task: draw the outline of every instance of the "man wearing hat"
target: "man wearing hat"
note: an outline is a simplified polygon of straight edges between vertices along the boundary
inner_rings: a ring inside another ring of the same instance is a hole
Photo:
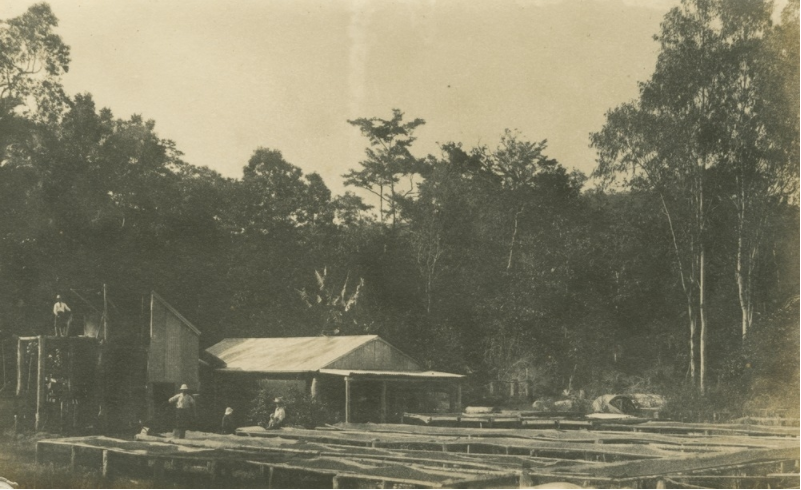
[[[286,416],[285,405],[282,397],[277,397],[274,401],[276,405],[276,408],[274,413],[270,415],[270,420],[268,424],[267,429],[277,429],[282,426]]]
[[[71,317],[71,311],[67,304],[63,300],[61,296],[57,294],[56,301],[53,308],[55,335],[58,337],[65,337],[68,335],[69,325]]]
[[[237,427],[233,419],[233,409],[230,407],[226,407],[224,415],[222,419],[221,430],[221,434],[234,434]]]
[[[170,398],[168,402],[176,405],[176,422],[173,434],[174,438],[184,438],[187,430],[196,412],[194,398],[189,393],[189,387],[183,383],[180,389],[180,393]]]

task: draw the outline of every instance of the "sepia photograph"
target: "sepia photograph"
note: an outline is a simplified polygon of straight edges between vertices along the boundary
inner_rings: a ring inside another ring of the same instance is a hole
[[[800,109],[799,0],[3,0],[0,14],[0,488],[603,488],[799,488],[801,382],[799,227]]]

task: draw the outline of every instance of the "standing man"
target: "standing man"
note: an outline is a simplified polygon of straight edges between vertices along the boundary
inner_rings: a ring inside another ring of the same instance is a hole
[[[193,397],[189,394],[189,387],[183,383],[180,389],[180,393],[170,398],[168,402],[176,405],[176,422],[173,434],[174,438],[185,438],[186,431],[191,423],[196,414],[195,401]]]
[[[57,294],[56,299],[53,309],[55,334],[57,336],[64,337],[68,335],[69,323],[71,315],[71,311],[67,304],[63,301],[61,296]]]

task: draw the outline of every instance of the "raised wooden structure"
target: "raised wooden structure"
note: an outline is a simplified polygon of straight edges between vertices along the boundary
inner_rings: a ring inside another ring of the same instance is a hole
[[[378,424],[350,424],[315,430],[293,429],[270,431],[259,428],[244,428],[238,432],[242,437],[189,432],[186,440],[139,435],[136,442],[97,437],[39,441],[36,454],[39,462],[95,468],[109,478],[118,476],[150,478],[157,487],[173,479],[186,487],[217,485],[229,487],[259,486],[270,488],[368,488],[463,488],[524,487],[559,482],[594,488],[783,488],[799,486],[799,440],[797,435],[773,436],[705,435],[688,428],[685,434],[630,433],[600,430],[561,430],[477,429]]]
[[[669,421],[658,421],[635,418],[621,421],[613,419],[608,420],[587,418],[583,414],[575,413],[510,411],[502,411],[493,413],[472,414],[468,413],[403,413],[403,423],[436,427],[520,428],[591,429],[599,429],[611,431],[621,431],[672,434],[687,434],[698,433],[707,435],[778,436],[796,436],[800,433],[797,424],[793,426],[788,422],[783,424],[767,425],[748,423],[732,424],[684,423]]]
[[[30,419],[35,430],[60,431],[92,427],[95,432],[105,432],[110,429],[124,429],[154,415],[156,405],[165,402],[156,395],[176,392],[181,383],[186,383],[194,390],[199,389],[198,339],[200,332],[187,320],[156,293],[151,292],[150,334],[141,335],[134,323],[121,318],[119,324],[109,320],[105,311],[101,316],[102,328],[83,329],[93,334],[68,337],[49,336],[21,337],[17,339],[17,367],[16,371],[17,421],[23,425]]]
[[[302,386],[315,398],[321,398],[331,406],[341,407],[342,420],[385,422],[391,419],[399,421],[406,404],[415,402],[415,397],[435,392],[447,394],[451,410],[461,409],[461,375],[425,370],[412,358],[375,335],[356,336],[226,339],[206,350],[214,369],[211,381],[215,398],[244,414],[247,400],[242,400],[242,406],[236,406],[237,391],[241,392],[243,381],[282,381]]]
[[[78,418],[78,410],[86,409],[90,406],[98,407],[100,392],[95,387],[101,350],[101,345],[98,339],[89,337],[68,337],[38,336],[17,338],[17,377],[16,390],[18,419],[33,414],[35,430],[42,430],[47,419],[58,418],[58,427],[75,424]]]

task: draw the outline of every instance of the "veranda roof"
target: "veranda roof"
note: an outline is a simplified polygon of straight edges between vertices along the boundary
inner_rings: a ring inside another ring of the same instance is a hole
[[[442,379],[463,378],[463,375],[434,371],[406,372],[374,370],[357,370],[335,369],[319,369],[320,374],[327,374],[339,376],[352,376],[370,378],[370,377],[379,378],[385,377],[394,378],[413,378],[418,379],[422,378],[435,379]]]

